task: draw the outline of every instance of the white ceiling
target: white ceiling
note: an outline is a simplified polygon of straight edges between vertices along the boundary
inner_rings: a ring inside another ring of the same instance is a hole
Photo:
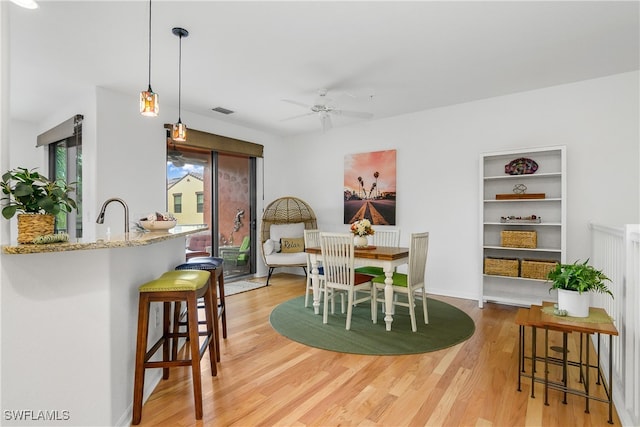
[[[160,105],[178,105],[178,38],[170,31],[175,26],[185,27],[191,34],[182,41],[182,110],[281,135],[320,131],[320,122],[315,115],[282,121],[307,112],[302,107],[281,101],[286,98],[312,105],[320,88],[326,88],[338,109],[372,112],[375,119],[639,69],[639,1],[569,1],[497,2],[371,1],[284,1],[180,1],[154,0],[152,6],[152,87],[160,96]],[[27,10],[8,3],[10,34],[11,117],[36,122],[49,115],[61,103],[92,86],[101,86],[136,97],[148,84],[148,1],[78,1],[62,2],[41,0],[39,9]],[[334,128],[364,120],[333,116]],[[210,110],[218,105],[236,112],[228,117]]]

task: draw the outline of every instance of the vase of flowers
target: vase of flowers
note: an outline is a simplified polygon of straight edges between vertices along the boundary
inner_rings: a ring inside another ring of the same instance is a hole
[[[366,236],[375,234],[375,232],[372,227],[371,222],[367,219],[363,219],[355,222],[350,226],[350,230],[354,237],[354,246],[359,247],[365,247],[369,244]]]

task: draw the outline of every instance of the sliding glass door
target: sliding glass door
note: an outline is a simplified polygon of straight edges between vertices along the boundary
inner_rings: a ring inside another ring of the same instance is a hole
[[[175,215],[180,225],[207,225],[209,230],[192,235],[187,240],[186,256],[204,253],[223,258],[225,278],[238,277],[256,273],[256,252],[255,247],[256,223],[255,219],[256,211],[256,160],[252,156],[234,155],[183,147],[178,148],[171,144],[167,151],[167,211]]]

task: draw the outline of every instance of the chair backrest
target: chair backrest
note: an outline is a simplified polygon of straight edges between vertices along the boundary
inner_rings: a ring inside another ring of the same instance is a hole
[[[320,230],[316,229],[305,229],[304,232],[304,240],[305,248],[310,247],[319,247],[321,246],[320,241]]]
[[[245,236],[239,248],[239,253],[237,259],[239,261],[247,261],[249,258],[250,242],[250,238],[249,236]]]
[[[373,245],[378,246],[399,247],[400,243],[400,230],[398,229],[381,230],[377,229],[372,237]]]
[[[315,214],[310,206],[302,200],[294,197],[283,197],[273,201],[265,208],[261,223],[261,251],[265,265],[268,265],[264,250],[264,243],[271,238],[271,225],[278,224],[285,224],[304,223],[304,229],[317,229],[317,222]]]
[[[304,244],[305,248],[312,247],[321,247],[320,238],[320,231],[317,229],[304,229]],[[311,274],[311,262],[310,255],[307,255],[307,274]]]
[[[429,232],[424,232],[422,233],[412,233],[410,240],[407,285],[414,288],[418,285],[422,285],[424,288],[426,266],[429,238]]]
[[[352,234],[338,233],[326,233],[322,232],[320,235],[320,240],[324,272],[325,280],[328,285],[340,285],[345,288],[354,285],[354,278],[355,274],[354,267],[354,240]]]

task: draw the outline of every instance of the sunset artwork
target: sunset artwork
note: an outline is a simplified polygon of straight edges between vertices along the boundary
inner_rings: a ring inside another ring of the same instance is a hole
[[[374,152],[346,155],[344,170],[344,224],[351,224],[358,220],[366,218],[370,220],[373,225],[396,225],[396,150],[387,150]]]

